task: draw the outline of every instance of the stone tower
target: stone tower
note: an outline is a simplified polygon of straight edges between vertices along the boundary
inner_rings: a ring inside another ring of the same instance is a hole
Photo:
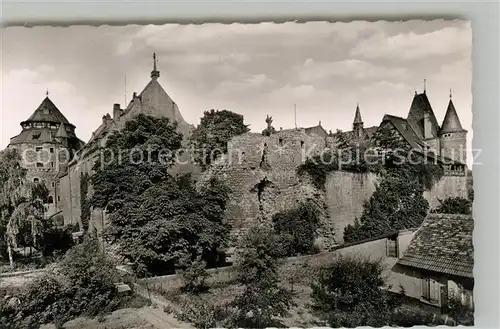
[[[466,143],[467,131],[463,129],[451,97],[451,92],[450,94],[450,98],[447,110],[439,133],[441,146],[441,154],[444,156],[460,162],[464,164],[466,163],[467,146]]]
[[[359,104],[358,104],[355,111],[355,117],[353,123],[353,133],[356,138],[358,138],[362,137],[364,130],[364,125],[361,116],[359,106]]]
[[[26,121],[21,122],[22,132],[16,136],[11,138],[8,148],[14,148],[18,150],[22,157],[23,165],[27,170],[27,179],[37,183],[44,183],[49,191],[49,195],[47,209],[47,215],[49,216],[57,212],[59,202],[61,198],[57,192],[57,177],[60,171],[64,169],[76,151],[83,147],[84,143],[75,136],[75,128],[60,111],[49,98],[47,92],[47,96],[40,105]]]

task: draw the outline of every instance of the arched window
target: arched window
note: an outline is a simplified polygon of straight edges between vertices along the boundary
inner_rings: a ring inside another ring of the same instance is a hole
[[[48,198],[48,202],[49,204],[53,204],[54,203],[53,196],[49,196]]]
[[[36,185],[37,184],[39,183],[39,178],[34,178],[33,181]]]

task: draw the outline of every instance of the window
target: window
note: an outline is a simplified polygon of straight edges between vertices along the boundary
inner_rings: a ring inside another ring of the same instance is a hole
[[[42,147],[37,147],[36,146],[35,151],[38,152],[42,151]]]
[[[48,197],[48,202],[49,204],[53,204],[54,202],[53,197],[51,196]]]
[[[39,183],[39,178],[34,178],[33,181],[36,185],[37,184]]]
[[[304,141],[301,141],[301,148],[304,148]]]
[[[282,146],[283,146],[283,140],[281,137],[279,140],[279,145]]]
[[[60,196],[57,196],[57,200],[60,201]]]
[[[51,166],[53,169],[54,165],[54,162],[51,162]]]
[[[440,298],[440,286],[438,282],[430,278],[422,278],[422,297],[423,299],[432,303],[438,303]]]
[[[54,148],[50,148],[50,153],[54,153]]]
[[[52,187],[55,187],[55,183],[53,181],[51,184]]]
[[[34,140],[38,140],[41,134],[42,133],[33,133],[32,135],[32,139]]]
[[[37,162],[36,165],[37,168],[43,168],[43,163]]]

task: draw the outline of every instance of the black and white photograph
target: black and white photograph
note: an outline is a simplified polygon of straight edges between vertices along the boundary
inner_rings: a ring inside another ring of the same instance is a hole
[[[157,329],[362,327],[474,326],[473,167],[482,153],[472,147],[472,22],[461,19],[413,19],[388,21],[335,21],[134,25],[2,27],[1,36],[0,261],[0,329]]]

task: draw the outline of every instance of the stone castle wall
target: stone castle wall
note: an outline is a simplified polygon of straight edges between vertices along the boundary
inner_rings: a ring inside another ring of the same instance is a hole
[[[364,203],[369,200],[376,188],[379,178],[374,173],[354,173],[339,171],[329,173],[325,185],[325,191],[318,190],[308,179],[297,175],[297,168],[309,156],[313,156],[329,145],[328,140],[318,137],[309,136],[300,131],[286,130],[267,137],[260,134],[248,133],[234,138],[229,145],[229,157],[221,160],[200,177],[200,183],[213,176],[226,180],[232,191],[226,213],[227,219],[233,228],[233,233],[236,237],[257,222],[270,223],[273,215],[283,210],[295,208],[300,202],[310,199],[315,200],[318,204],[326,206],[322,220],[322,229],[320,233],[324,242],[322,246],[326,247],[343,242],[343,232],[345,227],[361,217]],[[439,205],[438,199],[449,197],[460,197],[467,198],[467,178],[463,176],[444,176],[429,191],[425,191],[424,196],[428,201],[432,210]]]

